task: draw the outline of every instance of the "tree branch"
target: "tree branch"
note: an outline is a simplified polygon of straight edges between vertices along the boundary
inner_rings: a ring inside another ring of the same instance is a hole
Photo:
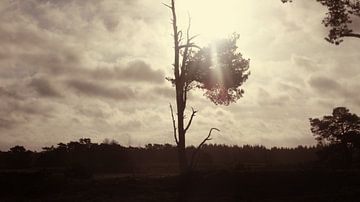
[[[174,116],[173,109],[172,105],[170,103],[170,107],[172,119],[173,124],[174,136],[175,141],[178,146],[179,142],[178,140],[176,130],[177,132],[175,120]]]
[[[184,45],[180,45],[179,48],[179,49],[188,48],[195,48],[202,49],[200,47],[192,43],[189,44]]]
[[[185,134],[186,132],[189,128],[192,122],[194,117],[195,117],[197,112],[198,111],[194,110],[194,108],[190,108],[192,109],[192,113],[189,121],[185,129]]]
[[[174,37],[173,35],[174,41],[174,61],[174,73],[175,81],[179,79],[179,50],[180,52],[179,43],[179,35],[177,24],[177,18],[175,8],[175,4],[174,0],[171,0],[171,5],[163,3],[166,7],[170,8],[172,13],[172,22]]]
[[[169,5],[165,3],[162,3],[162,4],[170,9],[172,9],[172,6]]]
[[[185,84],[185,90],[183,91],[184,99],[185,103],[184,101],[184,109],[186,109],[186,107],[187,101],[186,103],[187,97],[186,85],[186,81],[184,82]],[[185,132],[186,132],[186,131],[185,130]]]
[[[186,64],[186,62],[188,58],[188,54],[189,48],[192,48],[188,46],[190,45],[189,35],[191,26],[191,18],[189,14],[188,12],[188,15],[189,19],[188,26],[186,34],[186,44],[185,49],[183,54],[183,58],[181,66],[181,72],[183,77],[185,77],[185,72],[184,72]]]
[[[188,20],[187,35],[187,42],[189,43],[190,42],[189,37],[191,26],[191,18],[189,12],[188,14]]]
[[[211,128],[208,135],[199,145],[193,153],[192,156],[190,166],[190,168],[194,168],[195,159],[197,154],[203,145],[208,141],[212,140],[211,135],[213,130],[215,130],[219,132],[220,132],[220,130],[216,128]]]
[[[195,35],[191,37],[190,36],[189,41],[191,41],[200,35]]]
[[[354,33],[344,33],[346,34],[341,34],[340,37],[351,37],[360,38],[360,34]]]
[[[181,42],[183,38],[182,39],[183,35],[183,34],[181,30],[179,31],[178,32],[178,36],[179,44]]]

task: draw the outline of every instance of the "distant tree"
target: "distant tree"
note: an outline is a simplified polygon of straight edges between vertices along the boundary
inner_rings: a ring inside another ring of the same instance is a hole
[[[179,169],[183,172],[191,168],[193,164],[193,159],[189,164],[187,158],[185,147],[185,140],[186,134],[190,126],[197,111],[192,108],[192,113],[187,124],[184,123],[184,113],[187,104],[188,92],[194,88],[198,88],[205,91],[205,96],[216,104],[227,105],[241,98],[244,92],[240,87],[247,79],[249,75],[249,60],[243,59],[242,55],[237,52],[236,40],[240,37],[234,34],[230,39],[222,40],[213,46],[202,48],[193,43],[194,36],[190,36],[190,28],[191,22],[190,17],[188,27],[185,33],[177,28],[177,18],[175,6],[175,1],[171,0],[171,5],[163,4],[172,10],[172,19],[174,46],[174,61],[173,66],[174,74],[174,78],[167,78],[175,86],[176,92],[177,118],[177,128],[172,106],[170,104],[174,131],[174,137],[178,149]],[[199,146],[199,149],[206,141],[211,140],[211,134],[213,130],[220,130],[216,128],[211,128],[209,134]]]
[[[10,149],[9,151],[13,153],[25,153],[26,151],[26,149],[22,146],[17,146],[19,145],[15,146],[11,148]]]
[[[322,22],[325,26],[330,28],[328,35],[325,39],[331,43],[338,45],[342,42],[344,37],[349,37],[360,38],[360,30],[356,33],[351,26],[352,22],[357,20],[358,22],[360,19],[360,0],[315,0],[323,5],[323,6],[327,7],[328,11],[325,17]],[[283,2],[291,2],[294,0],[280,0]]]
[[[55,147],[53,145],[50,147],[43,147],[41,148],[45,151],[51,151],[55,150]]]
[[[310,118],[311,131],[314,135],[319,145],[328,146],[333,149],[326,149],[329,151],[334,151],[342,153],[347,163],[351,163],[354,152],[360,149],[360,118],[355,114],[350,113],[348,109],[344,107],[338,107],[333,109],[333,113],[329,116],[325,116],[321,119],[317,118]]]
[[[325,116],[321,119],[317,118],[310,118],[311,130],[319,144],[324,144],[349,143],[353,143],[354,137],[360,137],[360,118],[355,114],[350,113],[348,109],[344,107],[338,107],[333,109],[333,113],[329,116]]]
[[[12,168],[26,168],[30,167],[32,159],[31,156],[32,152],[31,151],[27,151],[23,146],[15,146],[9,149],[9,163]]]
[[[80,144],[89,145],[91,145],[91,139],[89,138],[80,138],[79,141]]]
[[[111,140],[107,138],[106,137],[103,141],[103,144],[114,145],[119,145],[119,142],[113,139]]]

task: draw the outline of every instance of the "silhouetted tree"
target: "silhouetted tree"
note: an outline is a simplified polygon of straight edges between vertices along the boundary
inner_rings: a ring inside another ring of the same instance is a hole
[[[18,145],[11,148],[10,149],[8,153],[10,154],[8,159],[9,161],[10,167],[15,168],[26,168],[30,166],[32,161],[31,156],[32,152],[26,150],[23,146],[18,146]]]
[[[356,33],[351,26],[351,23],[355,20],[360,20],[354,18],[360,18],[360,0],[315,0],[323,5],[327,7],[328,11],[325,17],[322,22],[326,27],[330,27],[329,34],[325,39],[331,43],[338,45],[342,42],[344,37],[349,37],[360,38],[360,32]],[[292,2],[292,0],[280,0],[283,2]]]
[[[333,149],[326,149],[329,151],[336,151],[342,153],[346,163],[352,163],[352,157],[355,151],[356,150],[360,149],[360,118],[355,114],[350,113],[348,109],[344,107],[338,107],[333,109],[333,113],[329,116],[325,116],[321,119],[317,118],[310,118],[311,130],[319,144],[331,147]]]
[[[205,94],[210,100],[216,104],[228,105],[232,102],[234,102],[242,96],[244,92],[240,87],[247,79],[249,75],[248,69],[249,67],[249,60],[243,59],[241,54],[236,52],[237,50],[236,42],[239,36],[235,35],[229,39],[221,41],[213,46],[202,48],[198,47],[193,41],[194,37],[190,36],[190,28],[191,22],[190,17],[186,33],[178,29],[177,24],[177,18],[175,6],[175,1],[171,0],[171,5],[163,4],[172,10],[172,19],[174,46],[174,78],[168,78],[176,88],[177,122],[177,128],[172,106],[170,105],[174,131],[174,137],[178,148],[179,168],[183,172],[189,169],[189,166],[185,149],[185,139],[186,133],[190,126],[197,111],[192,108],[192,113],[187,124],[184,123],[184,113],[187,103],[187,94],[191,89],[198,88],[205,90]],[[211,128],[209,134],[199,146],[198,150],[206,141],[211,140],[211,132],[214,130],[220,131],[216,128]],[[194,165],[191,162],[190,166]]]
[[[15,146],[11,148],[10,149],[9,151],[13,153],[22,153],[26,152],[26,149],[22,146],[17,146],[19,145]]]
[[[114,145],[119,145],[119,143],[115,140],[113,139],[111,140],[107,138],[105,138],[103,142],[103,144]]]
[[[92,173],[173,173],[178,170],[177,151],[177,147],[169,144],[148,144],[143,147],[124,147],[116,143],[103,143],[99,144],[95,143],[88,144],[80,144],[80,139],[77,143],[73,141],[69,143],[60,143],[56,146],[44,147],[42,152],[32,152],[27,150],[21,146],[13,147],[12,151],[4,152],[0,152],[0,169],[38,168],[57,173],[61,172],[69,177],[90,177]],[[275,148],[268,149],[263,146],[253,146],[249,145],[239,146],[233,146],[214,144],[203,144],[201,151],[194,146],[190,146],[185,149],[188,156],[192,156],[196,151],[196,166],[200,169],[247,169],[245,170],[271,167],[288,166],[292,168],[295,166],[307,165],[311,166],[316,159],[316,153],[322,148],[324,154],[334,151],[337,147],[310,147],[284,148]],[[335,160],[340,156],[335,154]]]

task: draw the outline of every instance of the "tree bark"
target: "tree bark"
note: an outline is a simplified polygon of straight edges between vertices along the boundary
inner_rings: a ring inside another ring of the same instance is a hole
[[[177,143],[179,168],[181,172],[186,172],[188,168],[187,156],[186,155],[185,134],[186,132],[184,128],[184,112],[186,104],[186,99],[184,99],[184,93],[185,82],[184,82],[180,70],[180,48],[181,50],[179,39],[179,32],[177,26],[177,18],[176,13],[175,4],[174,0],[172,0],[170,5],[165,5],[170,8],[172,12],[172,23],[173,27],[174,47],[174,72],[176,92],[177,115],[178,133],[178,145]]]
[[[184,105],[184,101],[182,100],[182,96],[179,96],[177,99],[177,103],[178,115],[177,113],[178,119],[178,139],[179,143],[177,146],[178,150],[178,154],[179,166],[181,172],[186,172],[188,169],[188,164],[186,152],[185,138],[184,121],[184,111],[183,107]]]

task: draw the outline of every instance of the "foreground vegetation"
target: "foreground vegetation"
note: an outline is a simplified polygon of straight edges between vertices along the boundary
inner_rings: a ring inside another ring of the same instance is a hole
[[[101,144],[92,143],[90,139],[85,138],[75,142],[60,143],[56,146],[44,147],[42,152],[27,151],[23,146],[15,146],[8,151],[0,153],[0,201],[173,201],[360,201],[360,172],[358,168],[358,159],[355,154],[351,164],[339,153],[333,152],[332,147],[319,147],[275,148],[268,149],[262,146],[248,146],[204,145],[198,156],[197,163],[197,170],[179,175],[176,156],[177,152],[176,146],[170,145],[149,144],[142,148],[124,147],[113,141],[105,141]],[[195,148],[187,147],[187,154],[191,155]]]
[[[149,144],[142,148],[128,147],[124,147],[113,141],[106,141],[100,144],[96,143],[92,143],[90,139],[85,138],[78,141],[70,142],[66,144],[60,143],[56,146],[44,147],[42,152],[27,151],[23,146],[17,146],[13,147],[7,152],[0,152],[0,168],[5,169],[36,169],[59,170],[70,175],[89,173],[117,173],[140,174],[151,174],[178,173],[177,150],[176,146],[168,144],[163,145],[155,144]],[[256,168],[289,167],[293,167],[316,166],[317,156],[317,152],[321,149],[317,147],[277,148],[275,147],[268,149],[262,146],[252,146],[246,145],[241,147],[237,146],[215,145],[204,145],[198,154],[195,162],[198,169],[214,170],[215,169],[234,169],[243,170]],[[188,147],[186,150],[188,156],[191,156],[196,149],[195,147]]]
[[[105,176],[97,175],[87,179],[77,179],[53,173],[35,172],[1,172],[0,177],[0,201],[133,201],[229,201],[327,201],[360,201],[360,172],[347,170],[338,171],[330,170],[276,170],[269,171],[263,170],[241,171],[218,170],[198,172],[180,176],[176,175],[158,176]]]

